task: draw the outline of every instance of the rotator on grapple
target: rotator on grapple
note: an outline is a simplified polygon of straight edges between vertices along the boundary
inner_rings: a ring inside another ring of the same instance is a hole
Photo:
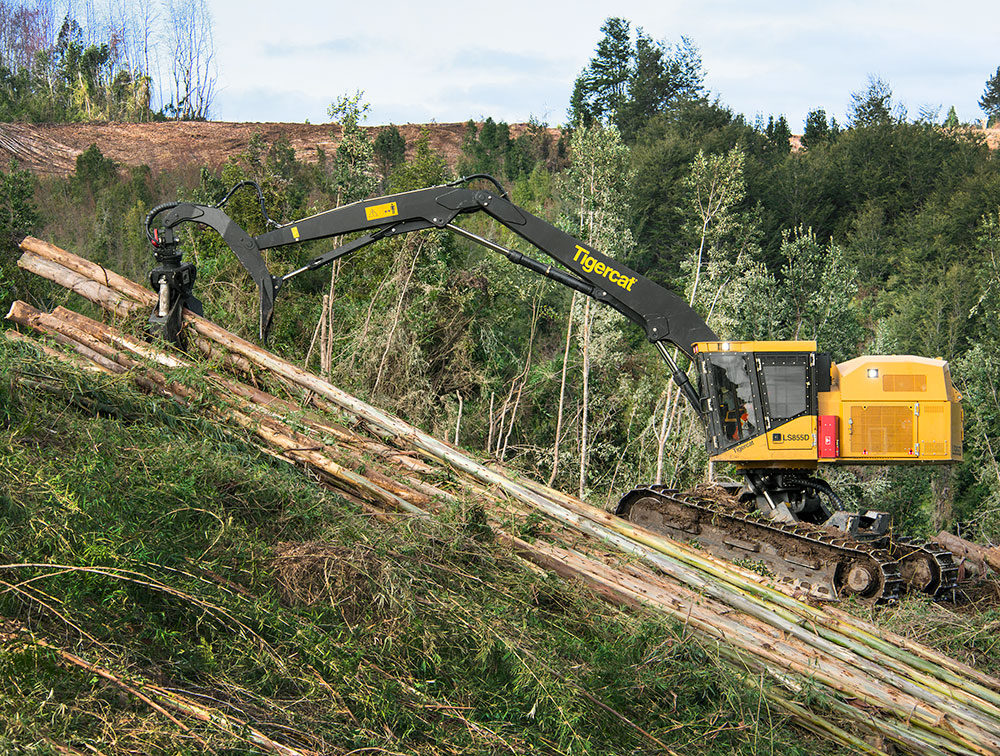
[[[148,320],[148,330],[167,341],[179,342],[182,323],[182,313],[185,308],[199,315],[203,315],[202,304],[192,293],[196,274],[195,266],[189,261],[182,262],[173,229],[166,229],[162,234],[154,229],[150,238],[157,266],[152,269],[149,276],[151,286],[158,295],[157,304]]]
[[[641,328],[666,362],[673,380],[705,425],[707,450],[713,462],[731,462],[745,479],[743,485],[713,497],[685,495],[655,486],[640,486],[622,498],[617,514],[669,536],[691,540],[726,558],[749,558],[814,594],[829,597],[857,596],[874,601],[895,597],[904,585],[944,596],[954,587],[956,573],[948,552],[933,545],[904,543],[890,539],[888,515],[880,512],[846,513],[832,489],[814,474],[820,466],[872,464],[944,464],[962,460],[962,409],[946,361],[908,356],[862,357],[837,365],[811,341],[722,341],[685,301],[640,274],[512,203],[497,179],[479,174],[444,185],[360,201],[279,226],[268,218],[260,188],[252,182],[241,182],[216,206],[174,202],[152,209],[145,224],[157,263],[150,280],[160,299],[149,325],[160,336],[178,343],[182,335],[181,309],[201,310],[193,292],[195,268],[182,260],[173,229],[190,221],[218,231],[256,283],[260,294],[260,338],[266,341],[277,292],[290,278],[324,266],[378,240],[425,229],[447,229],[505,256],[508,260],[612,307]],[[361,234],[280,277],[270,273],[261,254],[263,250],[349,234]],[[471,232],[456,223],[462,215],[485,213],[551,258],[558,268]],[[235,190],[247,186],[256,188],[264,218],[275,228],[252,238],[221,209]],[[694,363],[696,384],[676,362],[677,350]],[[488,180],[492,188],[469,189],[472,180]]]

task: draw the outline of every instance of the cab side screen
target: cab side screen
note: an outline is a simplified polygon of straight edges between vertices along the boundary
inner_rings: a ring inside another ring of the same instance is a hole
[[[769,419],[774,423],[794,418],[806,413],[809,408],[807,386],[807,365],[765,365],[763,369],[767,398]]]

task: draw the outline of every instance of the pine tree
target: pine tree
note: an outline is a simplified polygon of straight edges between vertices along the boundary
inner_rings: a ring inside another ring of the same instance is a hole
[[[890,84],[879,77],[870,76],[868,88],[864,91],[853,92],[851,96],[852,102],[850,110],[851,118],[851,126],[855,128],[889,124],[895,121],[900,122],[905,119],[905,113],[900,106],[893,106],[892,97],[892,90]]]
[[[989,124],[994,124],[1000,120],[1000,68],[999,66],[993,76],[988,79],[982,98],[979,99],[979,104],[982,109],[987,115]]]
[[[575,81],[569,109],[570,123],[588,126],[594,123],[617,126],[620,133],[627,142],[631,142],[654,114],[662,112],[681,101],[699,96],[702,92],[703,80],[702,64],[697,48],[684,36],[676,47],[654,40],[640,28],[636,30],[636,40],[632,45],[630,21],[620,18],[609,18],[602,27],[604,36],[596,48],[594,56]]]
[[[817,108],[808,113],[801,142],[804,147],[808,148],[820,143],[829,141],[831,134],[830,126],[829,126],[825,109],[821,108]]]
[[[373,145],[373,154],[380,173],[384,179],[405,159],[406,143],[398,128],[391,124],[378,132]]]
[[[642,29],[638,28],[628,89],[628,98],[616,115],[615,122],[627,142],[632,142],[652,116],[665,110],[683,100],[694,98],[701,94],[703,81],[702,63],[697,49],[688,38],[682,37],[679,45],[672,47],[661,41],[653,41]]]
[[[632,68],[631,27],[630,22],[622,18],[614,17],[606,20],[600,29],[604,35],[598,44],[594,56],[575,82],[570,115],[571,123],[589,123],[595,121],[606,122],[615,116],[625,101]]]
[[[668,103],[673,93],[673,85],[668,69],[668,63],[663,43],[655,42],[639,28],[637,35],[634,54],[634,62],[628,82],[628,100],[622,106],[616,116],[616,123],[628,141],[632,140],[651,115],[657,112]]]
[[[790,140],[792,135],[791,130],[784,115],[781,115],[776,118],[769,116],[768,123],[764,133],[768,143],[768,151],[780,154],[787,154],[791,148]]]

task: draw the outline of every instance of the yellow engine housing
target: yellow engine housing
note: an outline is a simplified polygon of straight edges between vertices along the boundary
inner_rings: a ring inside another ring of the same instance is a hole
[[[831,391],[818,393],[820,415],[836,415],[839,419],[839,460],[852,463],[875,462],[893,462],[904,459],[926,462],[961,462],[963,451],[963,415],[960,394],[952,383],[948,364],[942,360],[911,356],[860,357],[832,367]]]

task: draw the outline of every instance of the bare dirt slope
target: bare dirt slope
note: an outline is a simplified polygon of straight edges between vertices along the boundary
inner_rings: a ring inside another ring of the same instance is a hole
[[[283,136],[289,141],[300,161],[316,161],[318,148],[330,154],[339,142],[341,128],[334,124],[191,122],[136,123],[96,123],[42,124],[0,123],[0,159],[5,165],[12,156],[21,166],[39,175],[69,175],[74,171],[76,157],[94,143],[105,156],[127,165],[147,165],[156,170],[191,164],[217,167],[246,148],[252,135],[258,131],[269,144]],[[411,152],[421,132],[426,129],[430,138],[430,146],[453,165],[459,159],[466,123],[406,124],[398,127]],[[527,128],[527,124],[513,124],[510,129],[515,137]],[[549,130],[558,139],[558,129]]]
[[[5,165],[12,157],[23,167],[38,175],[66,176],[73,173],[77,156],[94,143],[104,155],[126,165],[149,165],[154,171],[185,165],[204,165],[215,168],[245,149],[252,135],[258,131],[269,144],[283,136],[287,139],[301,161],[315,162],[319,149],[331,154],[339,142],[341,129],[335,124],[196,122],[170,122],[137,124],[96,122],[69,124],[44,124],[0,123],[0,164]],[[433,123],[398,125],[411,155],[421,131],[427,130],[431,147],[454,166],[460,157],[466,123]],[[1000,148],[1000,128],[981,130],[989,146],[994,149]],[[518,136],[527,128],[527,124],[511,124],[512,136]],[[801,149],[800,137],[791,137],[792,149]],[[557,140],[561,131],[550,127],[549,134]]]

